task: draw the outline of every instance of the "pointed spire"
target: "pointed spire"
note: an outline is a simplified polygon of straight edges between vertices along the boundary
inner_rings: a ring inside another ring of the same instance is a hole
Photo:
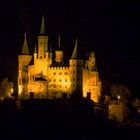
[[[46,31],[45,26],[44,15],[42,18],[41,28],[40,29],[40,34],[45,34]]]
[[[58,47],[60,47],[60,33],[58,36]]]
[[[29,53],[29,50],[26,37],[26,32],[24,35],[24,43],[22,49],[21,54],[26,55],[30,54]]]
[[[71,59],[77,59],[77,49],[78,39],[76,38],[75,46],[72,54]]]

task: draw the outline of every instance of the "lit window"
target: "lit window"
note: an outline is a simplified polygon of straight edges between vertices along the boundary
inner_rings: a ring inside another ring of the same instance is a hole
[[[56,72],[53,72],[53,75],[56,75]]]
[[[69,73],[67,72],[63,73],[66,75]]]

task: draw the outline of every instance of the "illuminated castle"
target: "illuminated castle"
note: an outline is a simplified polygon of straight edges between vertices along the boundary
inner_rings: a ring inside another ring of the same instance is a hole
[[[48,42],[49,38],[45,33],[45,27],[44,18],[43,16],[42,20],[40,32],[38,36],[38,43],[37,48],[35,45],[34,54],[32,55],[29,54],[29,50],[26,39],[26,35],[25,37],[23,47],[20,55],[18,55],[18,94],[19,98],[27,99],[32,96],[31,95],[35,98],[50,98],[50,99],[63,97],[63,95],[67,96],[67,98],[70,98],[71,94],[80,94],[81,97],[88,97],[88,96],[95,102],[99,102],[99,101],[101,94],[101,80],[100,82],[98,71],[96,70],[95,61],[95,56],[93,52],[89,53],[89,58],[86,60],[78,59],[77,52],[77,44],[78,42],[76,38],[76,40],[74,49],[71,57],[68,62],[64,62],[63,59],[63,51],[60,46],[60,37],[59,35],[58,44],[58,49],[54,51],[55,55],[54,62],[53,59],[53,53],[51,49],[50,47],[49,49]],[[32,64],[31,60],[33,60]]]

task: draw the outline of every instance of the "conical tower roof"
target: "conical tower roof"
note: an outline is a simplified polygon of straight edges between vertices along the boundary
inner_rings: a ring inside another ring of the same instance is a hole
[[[71,58],[72,59],[77,59],[77,49],[78,39],[76,37],[75,45]]]
[[[45,22],[44,17],[43,15],[42,20],[40,31],[40,34],[44,34],[43,35],[46,33]]]
[[[26,37],[26,32],[24,35],[24,43],[22,49],[21,54],[25,55],[29,55],[29,50]]]

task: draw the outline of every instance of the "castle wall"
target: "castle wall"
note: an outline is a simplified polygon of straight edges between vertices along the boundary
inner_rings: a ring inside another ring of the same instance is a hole
[[[70,74],[69,67],[50,67],[49,70],[49,81],[50,79],[49,84],[49,91],[52,92],[58,92],[67,93],[71,93],[71,78]]]

